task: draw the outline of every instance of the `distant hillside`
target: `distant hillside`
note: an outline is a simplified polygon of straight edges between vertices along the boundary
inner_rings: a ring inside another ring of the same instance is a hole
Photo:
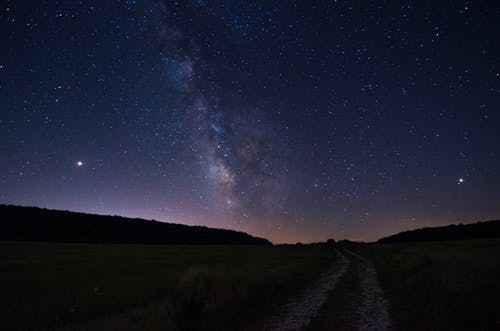
[[[377,242],[384,243],[404,242],[417,241],[433,241],[456,240],[478,239],[485,238],[500,238],[500,220],[494,220],[469,224],[447,225],[449,226],[423,228],[399,233],[381,239]]]
[[[44,209],[32,207],[23,207],[8,205],[0,205],[0,240],[19,241],[79,242],[92,243],[120,243],[143,244],[228,244],[271,245],[268,240],[251,236],[245,233],[230,230],[216,229],[200,226],[192,226],[139,219],[134,219],[115,216],[106,216]]]

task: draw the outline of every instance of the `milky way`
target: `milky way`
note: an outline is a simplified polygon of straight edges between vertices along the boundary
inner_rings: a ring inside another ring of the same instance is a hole
[[[186,127],[198,158],[201,172],[209,190],[211,203],[234,221],[240,223],[253,216],[264,216],[280,210],[286,197],[285,175],[287,170],[283,155],[286,151],[286,142],[280,136],[279,128],[265,116],[265,112],[249,105],[240,100],[236,104],[228,105],[218,96],[217,91],[201,89],[196,82],[204,80],[203,74],[196,71],[201,61],[190,48],[185,49],[180,45],[199,45],[199,41],[185,37],[181,31],[176,30],[172,37],[167,38],[167,46],[162,53],[161,65],[165,66],[167,76],[171,86],[183,94],[181,107],[185,113],[182,119],[182,125]]]
[[[499,8],[497,3],[458,1],[451,3],[330,1],[326,2],[290,1],[259,2],[230,0],[220,1],[113,0],[104,2],[6,1],[0,5],[0,33],[3,43],[0,53],[0,203],[7,203],[138,217],[243,230],[281,242],[322,240],[330,237],[372,240],[389,233],[412,228],[500,217],[499,134],[500,79]]]

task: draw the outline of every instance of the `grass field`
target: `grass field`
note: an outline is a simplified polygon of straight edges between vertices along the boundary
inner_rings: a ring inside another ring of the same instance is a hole
[[[0,280],[2,320],[2,329],[8,330],[45,329],[119,329],[123,327],[139,329],[200,330],[239,330],[251,325],[273,310],[273,305],[303,287],[318,276],[319,272],[331,265],[335,255],[331,250],[312,248],[290,248],[247,246],[174,246],[104,245],[4,242],[0,242]]]
[[[2,330],[203,330],[258,330],[277,308],[314,281],[319,275],[335,261],[336,254],[330,247],[212,246],[172,246],[72,244],[0,242],[0,300],[2,315]],[[379,280],[389,304],[390,317],[395,330],[500,330],[500,240],[471,240],[466,241],[389,244],[353,244],[348,247],[371,260],[377,269]],[[350,329],[354,321],[350,312],[360,303],[360,268],[354,259],[350,267],[332,294],[319,319],[308,328],[312,330],[343,329]]]
[[[373,244],[359,250],[374,261],[383,287],[390,302],[392,318],[397,330],[500,330],[500,240],[471,240],[463,241],[389,244],[383,245]]]

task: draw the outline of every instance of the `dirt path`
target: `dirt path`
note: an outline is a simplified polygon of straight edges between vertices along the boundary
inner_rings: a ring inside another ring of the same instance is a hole
[[[376,271],[372,263],[363,257],[349,250],[344,249],[345,253],[356,259],[361,263],[360,276],[361,296],[359,305],[355,308],[355,321],[353,321],[356,329],[362,331],[366,330],[381,331],[389,330],[391,325],[387,307],[387,302],[384,297],[384,294],[379,284]]]
[[[299,296],[293,299],[281,309],[279,313],[272,318],[265,330],[280,331],[288,331],[301,330],[307,326],[312,319],[316,317],[322,306],[326,301],[330,293],[335,287],[337,283],[347,269],[349,261],[344,254],[337,250],[339,257],[339,261],[320,277],[321,278]]]
[[[324,330],[357,330],[361,331],[368,330],[383,331],[390,330],[391,325],[387,307],[387,302],[378,281],[376,270],[371,262],[363,257],[347,249],[337,250],[339,262],[321,276],[319,280],[298,297],[291,299],[271,321],[265,329],[275,331]]]

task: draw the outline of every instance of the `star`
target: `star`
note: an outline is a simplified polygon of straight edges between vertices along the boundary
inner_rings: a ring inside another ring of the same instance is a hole
[[[464,178],[459,178],[458,181],[458,185],[463,184],[465,182]]]
[[[83,161],[80,160],[76,162],[76,166],[78,167],[82,167],[84,165]]]

